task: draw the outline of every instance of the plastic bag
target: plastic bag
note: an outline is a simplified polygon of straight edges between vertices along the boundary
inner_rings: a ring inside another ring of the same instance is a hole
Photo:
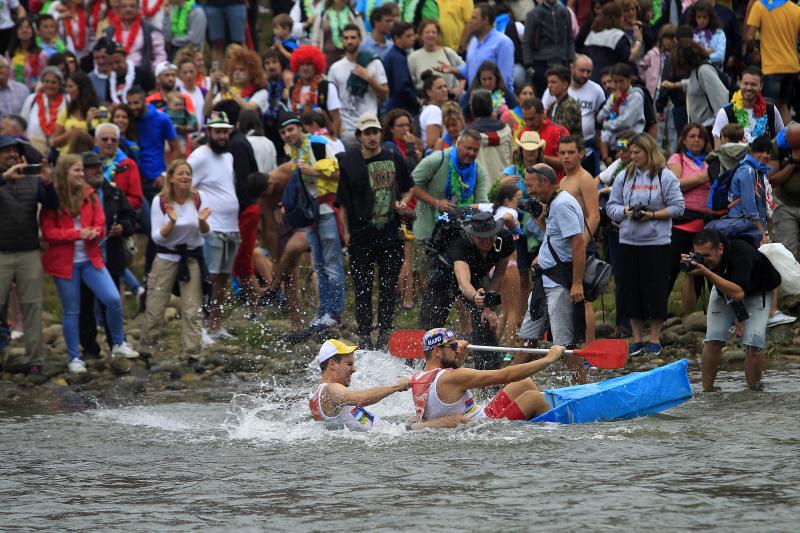
[[[774,267],[780,274],[782,279],[780,287],[783,295],[800,294],[800,265],[791,252],[781,243],[769,243],[760,246],[758,250],[768,258]]]

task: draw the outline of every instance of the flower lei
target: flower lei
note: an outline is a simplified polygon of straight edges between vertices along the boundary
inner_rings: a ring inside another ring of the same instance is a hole
[[[651,7],[652,5],[652,17],[650,21],[651,24],[654,25],[660,20],[663,14],[662,1],[660,0],[652,0]]]
[[[77,40],[73,34],[74,29],[73,26],[74,22],[72,19],[64,21],[65,32],[73,42],[76,51],[83,51],[86,45],[87,39],[87,31],[86,14],[83,8],[78,5],[74,5],[77,10],[78,35]]]
[[[752,129],[751,136],[754,139],[764,134],[767,129],[767,124],[766,103],[761,93],[758,92],[753,107],[753,114],[756,118],[756,122]],[[740,90],[733,94],[731,101],[733,107],[734,115],[738,123],[746,130],[749,128],[750,124],[749,114],[745,108],[742,94]]]
[[[45,46],[54,48],[59,53],[63,53],[67,50],[64,42],[60,37],[56,37],[55,42],[52,46],[48,43],[44,43],[38,35],[36,38],[36,44],[40,49],[44,50]]]
[[[415,17],[416,9],[419,3],[419,0],[403,0],[402,5],[401,17],[404,21],[413,23]]]
[[[46,137],[51,137],[55,130],[56,122],[59,109],[63,101],[64,94],[60,93],[53,98],[49,99],[49,109],[47,109],[47,116],[45,113],[46,109],[44,93],[40,91],[36,95],[35,100],[37,107],[39,123],[42,131]]]
[[[148,0],[142,0],[142,10],[145,16],[149,18],[157,14],[161,8],[165,0],[156,0],[154,7],[148,7]]]
[[[294,168],[297,168],[297,164],[302,162],[312,167],[312,153],[310,139],[309,135],[304,135],[303,142],[299,148],[295,148],[294,146],[289,146],[289,155],[290,159],[294,164]],[[308,184],[313,184],[313,178],[301,174],[304,180]]]
[[[123,42],[122,38],[123,30],[123,25],[121,20],[115,26],[115,37],[116,41],[123,44],[126,54],[130,54],[131,50],[140,30],[142,22],[142,17],[139,13],[131,25],[127,39]]]
[[[461,206],[472,203],[477,177],[477,166],[475,162],[463,168],[459,168],[457,157],[457,148],[450,149],[449,162],[449,166],[445,189],[446,199],[456,198],[456,205]]]
[[[186,35],[188,28],[188,21],[189,15],[195,4],[195,0],[189,0],[182,5],[176,8],[172,14],[171,19],[171,31],[173,36],[181,36]]]
[[[617,98],[616,94],[612,94],[612,105],[609,117],[610,120],[613,120],[617,118],[619,110],[621,106],[627,98],[629,93],[625,92],[620,98]]]
[[[93,34],[97,34],[97,30],[100,18],[100,14],[101,8],[105,2],[98,0],[93,3],[92,9],[92,16],[91,21]]]
[[[314,4],[313,0],[303,0],[303,5],[304,9],[307,19],[310,19],[314,17]]]
[[[350,22],[348,8],[346,7],[340,11],[335,11],[332,7],[327,10],[330,23],[330,27],[332,36],[332,42],[337,49],[342,49],[343,45],[341,39],[341,30]]]
[[[500,107],[506,105],[506,101],[504,96],[504,92],[501,90],[496,90],[491,93],[493,111],[497,112]]]
[[[309,86],[309,90],[304,101],[301,101],[302,91],[304,84],[301,79],[296,83],[292,89],[291,98],[291,107],[293,112],[298,113],[308,110],[312,110],[317,106],[318,92],[318,88],[323,75],[317,74],[308,85]]]

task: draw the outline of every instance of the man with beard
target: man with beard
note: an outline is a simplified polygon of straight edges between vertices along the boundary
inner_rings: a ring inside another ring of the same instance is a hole
[[[352,276],[355,288],[356,318],[359,336],[365,349],[372,349],[372,295],[374,272],[377,265],[379,293],[378,315],[379,332],[375,346],[379,349],[386,349],[393,322],[398,279],[403,260],[403,241],[397,238],[400,227],[400,211],[408,213],[405,202],[413,185],[405,160],[396,151],[381,148],[381,125],[376,115],[368,114],[361,117],[357,125],[356,136],[361,146],[360,150],[351,149],[339,155],[340,179],[336,200],[347,223],[350,235],[349,248]]]
[[[152,91],[155,87],[155,81],[150,69],[135,65],[128,57],[124,47],[117,42],[109,41],[105,51],[110,69],[107,81],[107,89],[103,92],[107,96],[106,100],[116,104],[127,103],[127,96],[131,89],[136,86],[140,87],[145,91]]]
[[[163,61],[156,66],[155,71],[157,87],[155,91],[147,97],[146,104],[152,104],[159,111],[167,113],[167,95],[172,92],[177,90],[176,84],[178,72],[178,67],[168,61]],[[184,109],[189,113],[195,114],[195,108],[193,100],[189,95],[182,91],[178,91],[184,102]]]
[[[216,111],[211,113],[206,124],[208,143],[195,149],[187,160],[193,171],[193,186],[202,193],[206,205],[212,212],[208,221],[211,230],[205,239],[204,250],[205,259],[212,283],[212,294],[209,302],[208,331],[203,330],[203,343],[206,345],[218,340],[227,340],[234,337],[221,326],[222,306],[240,239],[239,228],[239,203],[235,191],[234,158],[229,151],[229,137],[234,127],[229,121],[225,113]]]
[[[771,140],[785,127],[780,113],[774,104],[765,101],[761,92],[762,86],[762,75],[760,69],[754,65],[745,69],[742,75],[738,93],[734,94],[731,102],[725,105],[718,111],[712,130],[715,149],[719,149],[721,145],[720,138],[722,128],[728,124],[739,123],[744,129],[744,142],[748,144],[761,135],[767,134]]]
[[[159,63],[167,59],[164,38],[160,31],[151,24],[142,20],[142,14],[139,9],[139,0],[119,0],[115,13],[118,17],[114,24],[110,25],[105,32],[105,37],[124,44],[124,49],[133,64],[138,65],[147,70],[151,70]]]
[[[360,28],[354,24],[349,24],[344,27],[341,38],[346,55],[330,67],[329,76],[338,89],[341,105],[341,138],[347,147],[358,147],[358,142],[355,137],[356,124],[360,116],[369,113],[378,115],[378,101],[386,99],[389,93],[387,77],[382,63],[376,55],[363,51],[359,51],[362,37]]]
[[[553,345],[545,357],[531,362],[509,366],[498,370],[478,370],[461,367],[467,352],[468,341],[458,340],[451,330],[444,328],[428,330],[421,341],[426,363],[422,371],[412,375],[411,382],[412,396],[417,417],[421,421],[429,421],[448,416],[460,415],[468,417],[472,421],[487,418],[517,421],[528,420],[547,412],[550,408],[542,393],[537,389],[530,377],[558,360],[566,350],[563,346]],[[489,404],[483,407],[475,403],[470,388],[484,388],[497,385],[505,385]]]

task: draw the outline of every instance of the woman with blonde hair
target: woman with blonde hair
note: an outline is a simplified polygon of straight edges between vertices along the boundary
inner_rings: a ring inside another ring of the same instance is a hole
[[[631,162],[626,171],[624,179],[615,179],[606,209],[609,218],[619,224],[620,276],[616,281],[621,285],[621,300],[617,312],[630,319],[634,339],[628,351],[631,356],[647,353],[657,355],[661,353],[660,334],[668,309],[670,258],[672,219],[682,216],[685,208],[684,199],[678,178],[666,165],[664,156],[651,136],[640,132],[631,139],[629,147]],[[645,321],[650,321],[649,342],[643,344],[643,330]]]
[[[151,210],[151,236],[156,246],[156,255],[148,279],[145,324],[142,341],[142,346],[152,346],[159,335],[165,309],[177,280],[180,290],[182,326],[182,345],[186,353],[197,353],[201,347],[201,326],[200,319],[205,271],[203,256],[204,237],[209,231],[208,219],[211,212],[211,208],[202,208],[203,199],[201,193],[192,188],[192,168],[186,160],[179,159],[172,162],[167,169],[162,192],[153,199]]]
[[[46,246],[42,261],[45,272],[53,276],[63,311],[62,326],[69,359],[68,368],[71,373],[86,373],[86,364],[80,359],[79,346],[79,323],[81,282],[89,288],[106,309],[105,320],[112,337],[111,357],[136,358],[139,354],[130,347],[125,340],[123,328],[123,315],[119,291],[105,266],[101,248],[105,233],[105,218],[102,204],[94,190],[84,180],[84,171],[81,157],[73,154],[66,154],[59,157],[54,173],[54,182],[61,206],[57,209],[43,209],[41,215],[41,230]]]

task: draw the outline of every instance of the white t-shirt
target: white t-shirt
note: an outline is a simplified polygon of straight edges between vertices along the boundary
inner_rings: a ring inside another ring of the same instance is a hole
[[[347,87],[347,81],[355,67],[356,63],[352,62],[345,56],[331,66],[328,75],[337,87],[341,106],[340,109],[343,132],[354,133],[358,119],[362,115],[366,113],[378,114],[378,96],[370,86],[362,98],[351,95]],[[370,76],[380,84],[387,84],[388,80],[381,60],[374,60],[366,67]]]
[[[203,112],[204,102],[204,96],[201,89],[195,85],[194,91],[189,91],[178,81],[175,86],[181,91],[189,95],[194,105],[196,118],[198,123],[198,131],[203,131],[205,120],[205,116]]]
[[[479,210],[485,212],[493,213],[494,220],[503,220],[506,214],[510,214],[518,227],[520,226],[519,221],[519,216],[517,210],[506,206],[499,206],[495,212],[494,209],[494,204],[490,203],[481,203],[477,205]]]
[[[721,130],[729,123],[726,111],[723,107],[717,114],[712,129],[712,135],[718,139],[721,134]],[[744,108],[748,115],[749,121],[748,127],[744,129],[744,142],[749,144],[753,140],[752,133],[756,123],[756,119],[752,109]],[[785,127],[781,116],[776,108],[774,111],[774,131],[779,132]],[[768,127],[764,133],[768,134]],[[773,105],[768,103],[766,105]]]
[[[80,238],[75,241],[74,246],[74,251],[73,264],[84,262],[89,260],[86,250],[84,239]],[[82,229],[82,227],[80,219],[80,215],[73,218],[74,228],[78,230]]]
[[[605,103],[607,98],[601,86],[592,80],[588,80],[581,88],[575,89],[571,83],[567,94],[574,99],[578,104],[581,110],[583,135],[585,140],[594,139],[595,133],[595,117]],[[542,102],[545,109],[554,101],[554,97],[550,94],[549,89],[546,89],[542,98]]]
[[[423,142],[423,145],[427,147],[426,130],[429,125],[438,125],[441,127],[441,131],[444,131],[442,112],[440,106],[429,104],[423,107],[419,118],[420,122],[421,137]]]
[[[276,149],[273,142],[263,135],[247,134],[247,140],[252,146],[259,173],[268,173],[276,167],[276,160],[277,158]]]
[[[9,29],[15,27],[14,22],[11,16],[12,11],[16,11],[20,5],[18,0],[5,0],[4,2],[0,2],[0,29]]]
[[[193,171],[193,186],[199,191],[203,193],[203,206],[211,209],[209,223],[210,231],[230,233],[239,231],[238,219],[239,205],[235,190],[235,182],[233,166],[233,156],[229,153],[215,154],[209,146],[200,146],[190,154],[188,161]]]
[[[176,222],[171,233],[166,237],[162,236],[160,230],[168,222],[169,218],[161,209],[160,194],[153,199],[151,211],[151,235],[154,242],[158,245],[174,250],[178,245],[185,244],[190,249],[198,248],[203,245],[204,239],[199,227],[198,212],[195,206],[195,200],[190,196],[182,205],[175,202],[171,202],[176,214]],[[170,254],[158,253],[156,256],[164,260],[176,262],[180,260],[180,256],[176,254]],[[200,209],[206,208],[206,197],[200,192]]]

